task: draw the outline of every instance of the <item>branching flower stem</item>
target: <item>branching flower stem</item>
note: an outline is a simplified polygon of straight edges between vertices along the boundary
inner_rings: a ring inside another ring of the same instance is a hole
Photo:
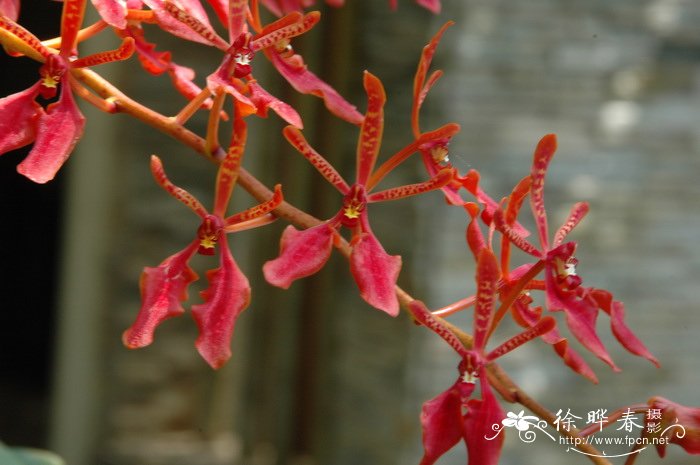
[[[74,69],[72,74],[102,98],[113,104],[113,113],[124,113],[157,129],[191,148],[211,162],[216,163],[223,159],[225,152],[220,147],[212,154],[207,153],[207,141],[184,127],[174,118],[167,117],[145,106],[130,98],[109,82],[93,71],[86,69]],[[491,363],[487,368],[490,383],[506,401],[524,406],[552,427],[557,416],[524,392],[505,372],[497,363]],[[284,201],[273,212],[277,217],[282,218],[301,228],[308,228],[320,224],[320,220]],[[238,183],[258,201],[266,201],[272,197],[273,192],[241,166],[239,174]],[[602,457],[599,451],[589,444],[581,444],[579,447],[595,465],[612,465],[609,461]],[[455,334],[466,347],[472,347],[472,336],[444,320],[445,325]],[[415,300],[410,294],[396,285],[397,297],[402,306],[410,312],[409,302]],[[335,245],[344,256],[349,257],[351,250],[347,241],[340,239]],[[574,428],[567,432],[562,428],[558,434],[574,439],[579,437],[579,431]],[[498,312],[506,312],[502,308]]]

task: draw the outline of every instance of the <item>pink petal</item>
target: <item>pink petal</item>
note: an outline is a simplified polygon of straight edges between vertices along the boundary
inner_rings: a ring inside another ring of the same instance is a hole
[[[229,250],[226,239],[219,240],[220,248],[220,268],[206,272],[210,287],[200,293],[205,303],[191,307],[193,316],[199,328],[200,334],[196,341],[195,345],[202,356],[212,368],[219,369],[231,356],[230,343],[237,317],[248,306],[250,299],[250,287],[247,279],[240,270],[234,260]]]
[[[38,83],[25,91],[16,93],[0,99],[0,155],[10,151],[24,146],[35,140],[37,121],[46,115],[40,105],[35,102],[40,83]]]
[[[37,183],[45,183],[53,179],[56,173],[67,159],[78,141],[82,135],[85,121],[74,100],[69,87],[62,86],[61,95],[59,101],[49,106],[45,115],[38,120],[37,133],[34,145],[27,157],[17,167],[17,171]]]
[[[559,336],[558,330],[555,329],[548,334],[543,336],[544,340],[552,345],[557,355],[563,360],[565,364],[575,372],[583,376],[596,384],[598,383],[598,379],[591,367],[586,362],[582,356],[570,346],[567,339]],[[550,342],[549,338],[550,338],[555,342]]]
[[[267,117],[268,108],[274,110],[280,117],[293,126],[302,129],[303,125],[300,115],[291,106],[271,95],[255,82],[252,81],[247,84],[250,91],[250,99],[257,108],[257,115],[263,117]]]
[[[146,267],[141,276],[140,285],[142,304],[135,322],[123,334],[122,338],[124,345],[130,348],[140,348],[151,344],[154,337],[154,331],[160,323],[169,318],[182,314],[184,310],[180,303],[187,299],[187,289],[190,283],[198,278],[188,265],[188,262],[198,247],[199,241],[195,240],[185,249],[167,258],[157,267]]]
[[[596,327],[596,322],[598,310],[591,302],[579,298],[573,293],[561,291],[555,283],[550,271],[546,269],[546,297],[547,305],[550,310],[562,310],[565,312],[567,325],[569,329],[579,342],[591,352],[610,366],[614,371],[619,371],[619,368],[615,365],[597,334]]]
[[[266,262],[263,268],[264,276],[270,284],[286,289],[296,280],[313,274],[320,270],[329,258],[332,248],[335,231],[328,224],[324,223],[317,226],[301,231],[296,230],[292,225],[286,227],[281,238],[280,253],[278,258]]]
[[[562,337],[555,326],[553,329],[541,336],[541,339],[552,346],[558,356],[563,360],[565,364],[575,372],[580,374],[592,382],[597,384],[598,380],[594,372],[581,356],[573,349],[570,346],[567,339]],[[527,326],[531,327],[537,324],[541,317],[541,306],[534,311],[520,301],[515,301],[513,308],[515,312],[516,319],[519,318],[518,323]]]
[[[424,7],[433,13],[438,14],[440,13],[441,9],[441,5],[440,0],[416,0],[416,3]]]
[[[283,13],[279,6],[277,2],[277,0],[260,0],[261,3],[274,15],[278,17],[282,16]]]
[[[637,337],[626,324],[624,320],[625,312],[623,303],[618,301],[614,301],[612,295],[607,291],[595,289],[590,292],[598,303],[600,308],[610,315],[612,332],[621,345],[634,354],[645,358],[658,367],[660,366],[658,361]]]
[[[20,5],[20,0],[0,0],[0,13],[6,16],[14,21],[17,21],[19,15]]]
[[[660,366],[659,362],[629,328],[624,321],[624,305],[620,302],[613,302],[610,314],[612,332],[619,342],[629,351],[634,354],[645,358],[658,367]]]
[[[177,8],[185,12],[197,20],[205,27],[208,37],[204,36],[176,18],[166,10],[166,2],[163,0],[144,0],[144,3],[150,7],[154,12],[160,27],[167,32],[181,38],[195,42],[210,45],[224,45],[219,43],[221,38],[215,39],[215,34],[209,22],[205,11],[202,7],[198,0],[179,0],[180,5],[174,4]]]
[[[505,416],[488,383],[485,370],[482,368],[480,375],[482,400],[472,399],[467,403],[467,410],[464,423],[464,436],[468,451],[468,465],[497,465],[505,437],[503,433],[496,435],[493,429],[493,425],[500,425]],[[485,438],[493,438],[488,440]]]
[[[651,409],[657,409],[661,410],[661,421],[662,433],[668,442],[677,444],[683,448],[687,453],[695,455],[700,454],[700,407],[691,407],[679,404],[659,396],[656,396],[649,399],[648,403]],[[657,445],[657,450],[660,457],[664,457],[666,443]],[[677,426],[672,425],[682,425],[683,431]]]
[[[353,238],[351,245],[352,249],[350,260],[351,272],[360,290],[362,298],[371,305],[393,316],[399,315],[399,305],[395,289],[396,283],[401,267],[401,257],[388,255],[372,232],[364,232]]]
[[[211,6],[218,18],[222,25],[230,27],[229,20],[229,0],[208,0],[209,5]],[[239,5],[243,5],[243,10],[244,10],[247,5],[247,0],[237,0],[233,2],[234,8]],[[234,37],[238,37],[244,30],[236,30]],[[245,23],[245,10],[243,13],[243,23]],[[241,9],[239,6],[239,10]]]
[[[463,177],[458,179],[465,189],[475,196],[477,200],[485,206],[482,216],[484,222],[489,226],[491,222],[495,211],[500,208],[499,204],[484,191],[479,185],[480,175],[477,171],[472,169]],[[515,224],[511,225],[513,230],[517,232],[517,234],[524,238],[529,236],[529,232],[521,224],[516,222]]]
[[[423,439],[424,455],[419,465],[432,465],[445,453],[462,439],[462,398],[459,390],[454,385],[436,397],[424,403],[420,417],[423,430]]]
[[[256,113],[258,110],[255,104],[246,96],[241,93],[232,83],[227,70],[228,66],[227,65],[228,61],[225,59],[223,64],[213,73],[207,77],[207,85],[208,87],[214,95],[221,89],[233,96],[239,109],[242,113],[241,117]]]
[[[155,50],[156,44],[146,41],[143,29],[138,26],[130,26],[119,33],[124,37],[132,37],[135,42],[137,56],[142,66],[150,73],[154,75],[158,75],[168,70],[170,64],[171,56],[171,52],[159,52]]]
[[[363,115],[357,111],[356,107],[345,100],[338,92],[307,69],[305,64],[301,64],[284,59],[275,53],[269,53],[269,57],[275,67],[286,80],[299,92],[305,94],[311,94],[323,99],[326,107],[333,114],[353,124],[361,124],[363,120]]]
[[[96,9],[103,20],[110,25],[118,29],[125,29],[127,24],[126,17],[126,4],[124,0],[91,0]]]

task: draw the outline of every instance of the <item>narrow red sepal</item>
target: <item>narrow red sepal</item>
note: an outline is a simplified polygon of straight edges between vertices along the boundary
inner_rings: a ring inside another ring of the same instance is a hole
[[[532,181],[530,195],[531,206],[535,219],[541,244],[543,250],[547,250],[549,246],[547,218],[544,202],[544,186],[545,178],[548,166],[555,153],[557,146],[557,140],[555,134],[548,134],[540,140],[534,152],[531,174]]]

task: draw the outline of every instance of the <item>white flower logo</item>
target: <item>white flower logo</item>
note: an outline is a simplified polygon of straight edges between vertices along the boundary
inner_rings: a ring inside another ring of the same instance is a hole
[[[515,427],[519,432],[527,431],[531,425],[530,421],[534,420],[535,422],[539,422],[539,418],[534,416],[524,416],[524,410],[521,410],[517,415],[512,412],[507,412],[507,418],[503,419],[502,422],[503,426],[508,427]]]

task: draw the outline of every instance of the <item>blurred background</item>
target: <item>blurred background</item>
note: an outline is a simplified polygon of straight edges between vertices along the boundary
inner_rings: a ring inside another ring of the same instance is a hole
[[[231,361],[213,373],[192,347],[197,331],[189,315],[163,323],[152,347],[132,352],[121,346],[121,332],[133,322],[139,307],[138,277],[144,266],[154,266],[190,242],[199,220],[155,185],[147,168],[150,153],[160,155],[172,180],[209,205],[216,168],[165,137],[120,115],[108,117],[82,104],[88,122],[85,135],[56,181],[38,187],[14,172],[27,150],[0,156],[2,335],[0,342],[0,441],[52,449],[73,465],[393,465],[418,463],[421,455],[419,415],[421,404],[454,383],[457,361],[450,349],[402,315],[394,320],[368,307],[358,296],[345,260],[335,255],[323,271],[282,291],[263,283],[261,265],[275,255],[283,223],[228,237],[235,256],[253,286],[253,303],[237,322]],[[451,162],[462,171],[479,169],[485,190],[499,200],[528,172],[534,147],[543,134],[557,133],[560,146],[547,178],[546,201],[552,226],[559,224],[575,201],[589,201],[592,211],[571,237],[579,242],[579,272],[586,285],[609,289],[626,304],[628,324],[663,364],[661,370],[625,352],[611,336],[607,316],[600,316],[599,331],[621,373],[584,354],[601,381],[597,386],[571,373],[545,344],[529,343],[501,363],[518,383],[553,410],[568,409],[585,418],[587,411],[616,408],[660,395],[688,405],[700,405],[698,290],[700,211],[700,2],[689,0],[443,0],[443,13],[435,16],[407,0],[393,13],[383,0],[354,0],[338,11],[319,5],[324,17],[317,27],[293,43],[312,69],[364,111],[361,71],[366,68],[383,79],[388,98],[383,156],[389,156],[411,139],[409,118],[413,76],[422,47],[448,18],[456,21],[439,47],[434,64],[446,74],[429,96],[420,122],[425,130],[453,120],[463,127],[451,146]],[[474,292],[473,265],[464,241],[466,215],[436,194],[372,207],[372,226],[388,252],[404,256],[400,285],[435,309]],[[253,122],[244,165],[269,185],[282,181],[287,199],[324,219],[338,211],[337,195],[279,135],[283,125],[275,115]],[[267,90],[303,111],[306,137],[349,178],[353,175],[357,128],[329,117],[318,99],[296,95],[259,56],[253,72]],[[170,88],[167,77],[144,76],[135,59],[125,64],[97,69],[130,95],[170,116],[185,104]],[[501,463],[588,463],[543,437],[528,445],[509,434]],[[43,39],[58,35],[59,2],[24,2],[20,22]],[[37,78],[35,63],[1,56],[2,96],[28,88]],[[173,50],[174,61],[197,68],[199,82],[220,63],[218,54],[194,44]],[[421,164],[415,159],[387,179],[385,187],[423,179]],[[689,464],[697,462],[672,445],[666,463]],[[461,444],[438,463],[445,465],[466,463]],[[242,189],[233,194],[235,211],[255,203]],[[147,36],[166,51],[173,42],[151,27]],[[216,262],[200,256],[192,263],[201,278]],[[85,53],[115,46],[107,37],[80,50]],[[450,319],[470,331],[471,311]],[[636,463],[659,463],[655,451],[646,450]],[[202,134],[205,120],[195,118],[188,127]],[[507,339],[514,327],[495,334],[494,343]],[[190,291],[190,302],[197,303],[200,281]]]

